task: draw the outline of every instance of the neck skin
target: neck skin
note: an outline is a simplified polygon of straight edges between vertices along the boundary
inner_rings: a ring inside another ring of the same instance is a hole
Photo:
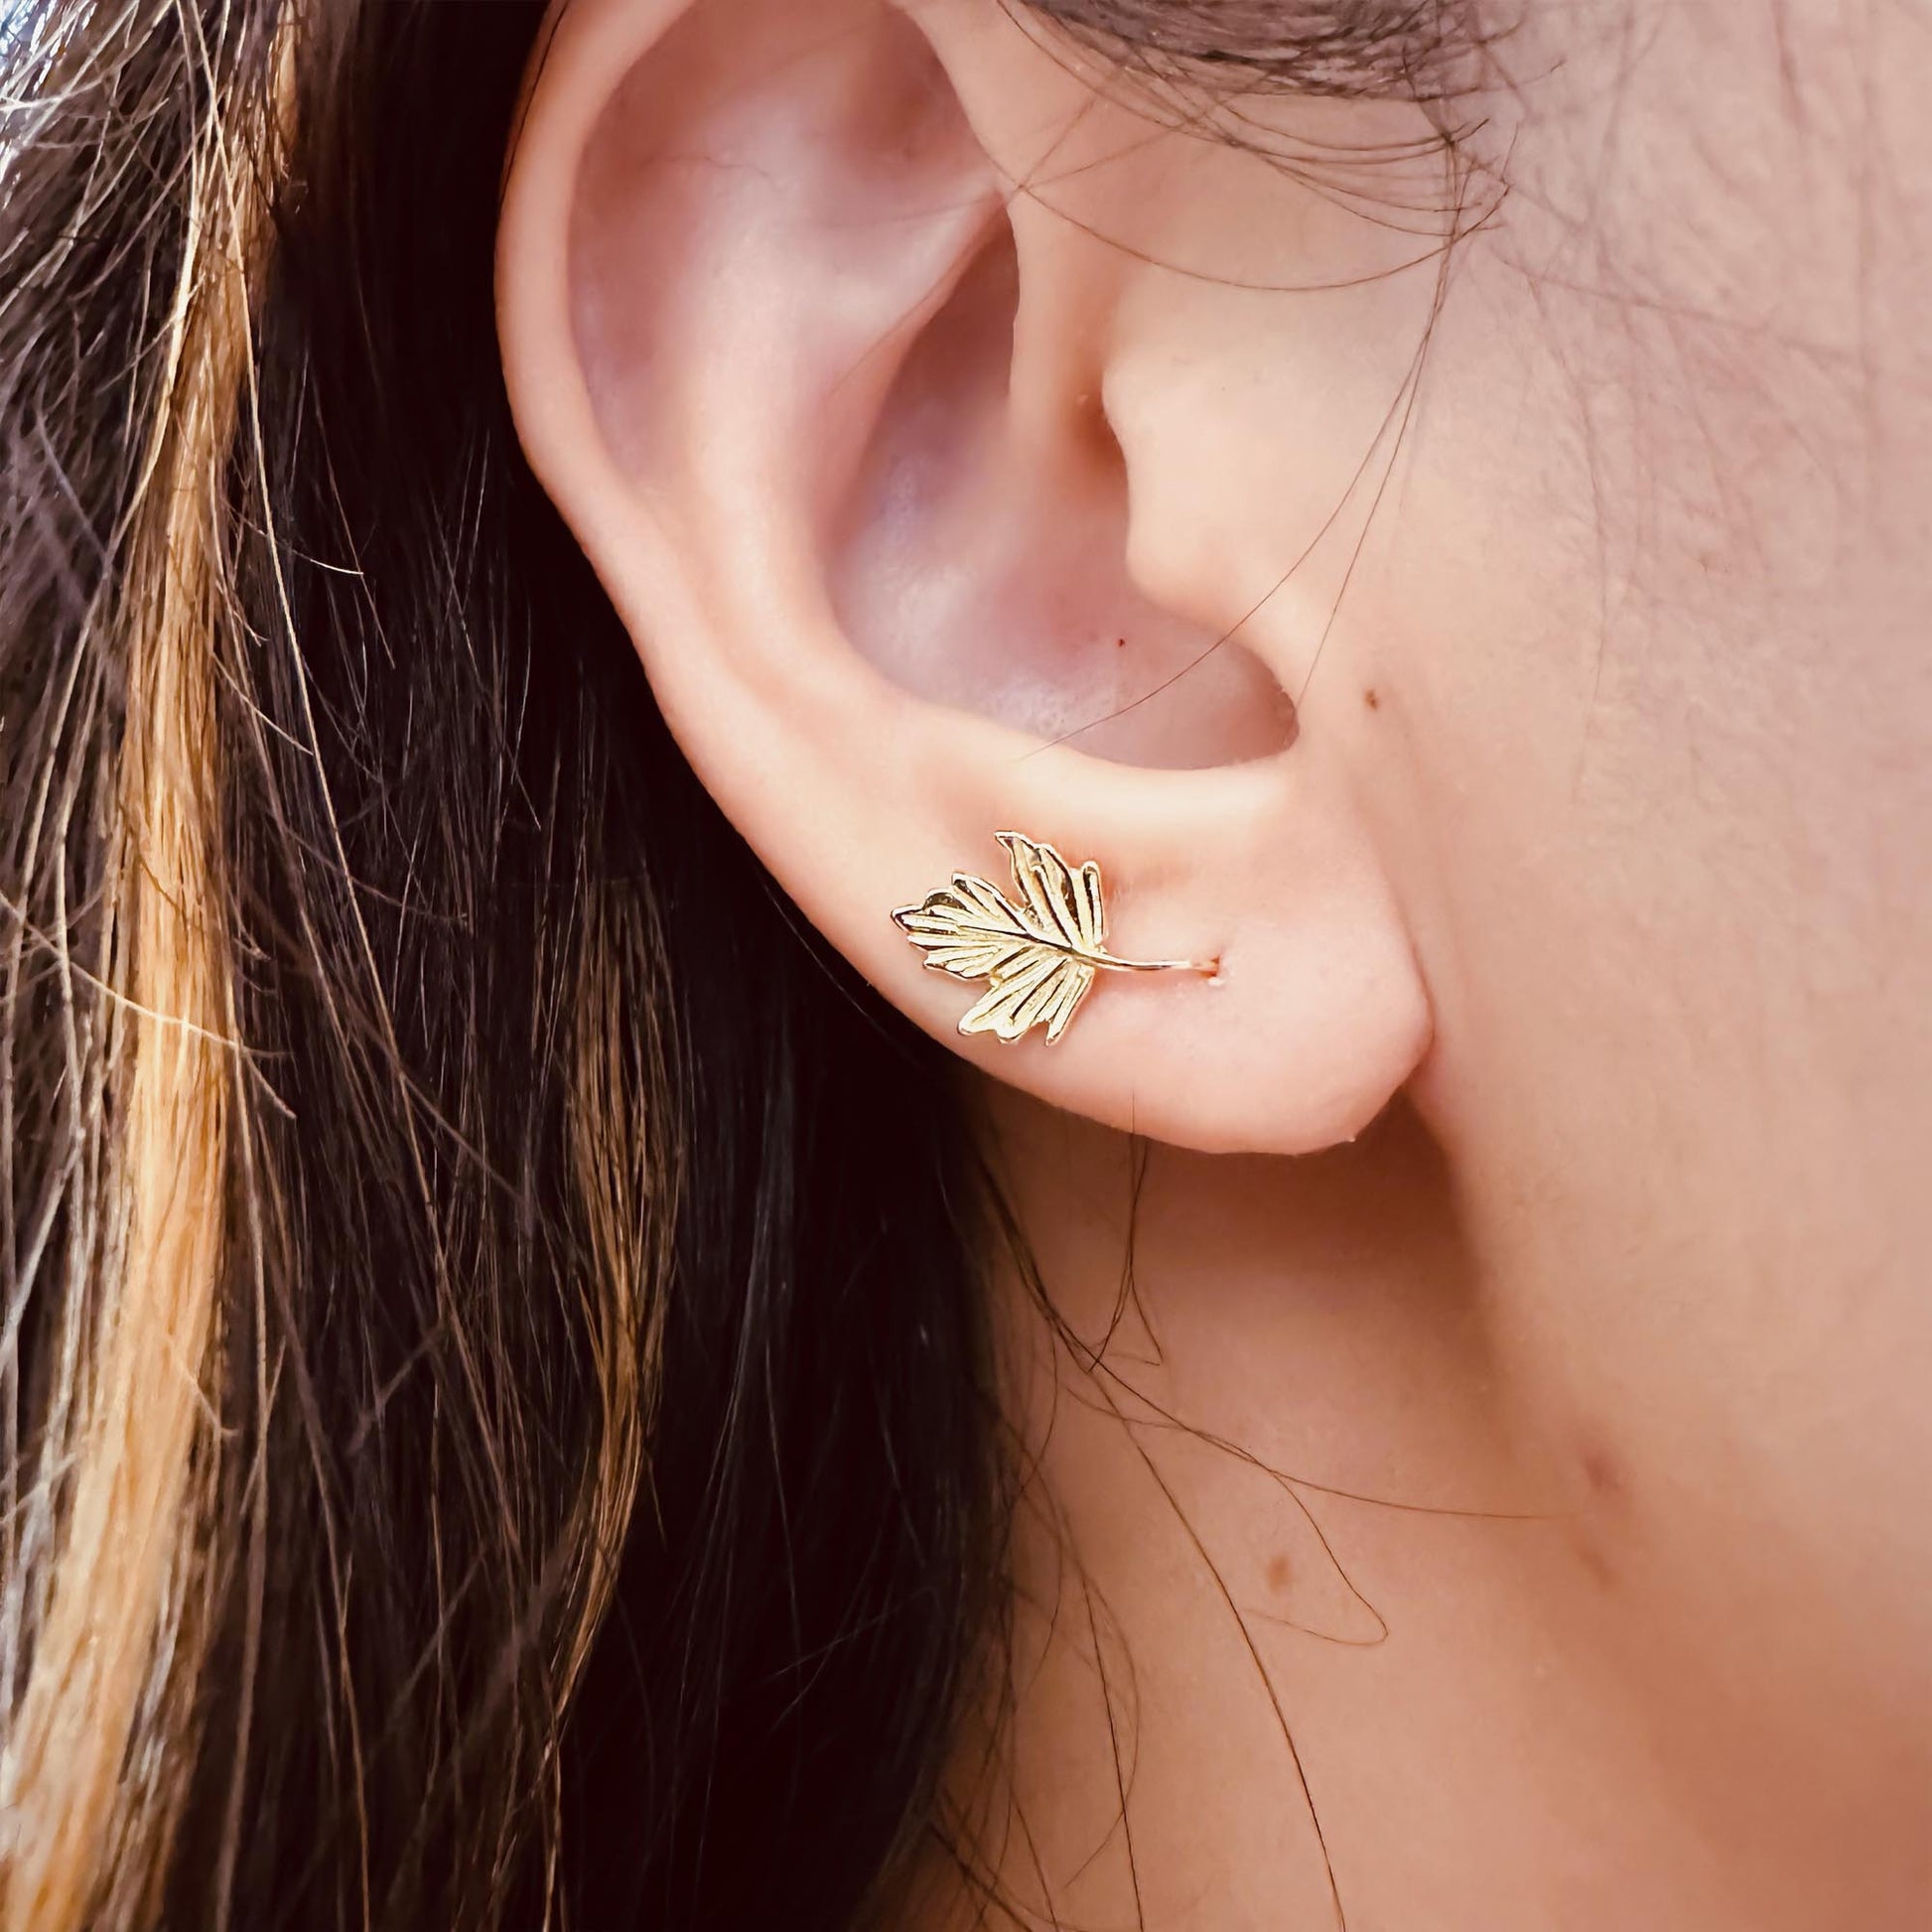
[[[1401,1106],[1355,1146],[1304,1162],[1203,1157],[1133,1143],[991,1087],[984,1100],[1010,1199],[1062,1332],[1012,1269],[997,1302],[1025,1474],[1012,1542],[1018,1601],[1002,1740],[963,1739],[955,1778],[972,1844],[998,1850],[999,1881],[1021,1924],[1257,1927],[1684,1928],[1688,1932],[1906,1923],[1900,1904],[1923,1879],[1899,1864],[1897,1803],[1876,1818],[1843,1818],[1829,1788],[1830,1739],[1766,1736],[1696,1678],[1697,1646],[1680,1640],[1699,1595],[1651,1547],[1669,1541],[1670,1493],[1642,1489],[1644,1391],[1587,1437],[1520,1347],[1521,1299],[1549,1289],[1483,1262],[1448,1162],[1414,1113]],[[1689,1495],[1718,1470],[1679,1468]],[[921,1922],[951,1926],[957,1898]]]

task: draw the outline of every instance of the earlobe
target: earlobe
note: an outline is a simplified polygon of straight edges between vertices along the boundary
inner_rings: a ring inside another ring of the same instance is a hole
[[[805,914],[888,996],[927,1029],[1014,1084],[1111,1125],[1201,1148],[1305,1151],[1356,1133],[1410,1072],[1429,1040],[1428,1007],[1402,920],[1337,757],[1292,735],[1286,703],[1255,662],[1143,596],[1126,567],[1132,478],[1079,400],[1103,392],[1110,342],[1088,236],[1055,260],[1050,228],[1015,248],[1007,182],[974,133],[960,94],[1001,76],[956,74],[911,18],[881,0],[587,0],[566,10],[536,75],[508,177],[498,262],[505,373],[525,448],[628,625],[665,717],[698,774]],[[1145,651],[1212,662],[1212,672],[1133,703],[1124,615]],[[1015,932],[965,931],[926,947],[957,874],[984,923],[1012,915]],[[1103,759],[1053,727],[1123,706],[1133,722]],[[1113,934],[1087,947],[1080,865],[1103,873]],[[973,36],[976,59],[1045,60],[1032,39]],[[1011,888],[986,880],[996,833],[1013,829]],[[1135,962],[1217,962],[1218,973],[1115,971]]]

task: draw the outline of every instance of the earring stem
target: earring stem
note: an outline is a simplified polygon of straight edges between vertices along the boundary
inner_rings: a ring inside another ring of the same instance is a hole
[[[1220,971],[1220,960],[1204,961],[1182,960],[1143,961],[1122,959],[1109,954],[1102,953],[1091,957],[1091,963],[1107,970],[1140,973],[1171,971],[1184,971],[1212,977]]]

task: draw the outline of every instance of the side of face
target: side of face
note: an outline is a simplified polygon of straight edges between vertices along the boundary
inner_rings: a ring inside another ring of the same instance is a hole
[[[580,0],[561,14],[508,177],[500,280],[506,370],[529,454],[602,574],[689,759],[789,894],[885,994],[975,1064],[1063,1108],[1194,1147],[1299,1154],[1353,1135],[1405,1086],[1446,1148],[1521,1372],[1578,1442],[1611,1432],[1636,1489],[1667,1498],[1644,1561],[1673,1582],[1687,1657],[1719,1626],[1741,1654],[1789,1660],[1775,1692],[1703,1670],[1715,1722],[1779,1728],[1839,1711],[1897,1734],[1932,1695],[1922,1472],[1932,1465],[1932,1227],[1920,1172],[1932,1127],[1932,47],[1897,13],[1809,20],[1717,4],[1527,9],[1470,93],[1432,113],[1405,102],[1161,93],[992,0]],[[887,916],[962,869],[995,872],[1008,827],[1105,864],[1125,951],[1226,960],[1222,983],[1100,988],[1058,1044],[956,1038],[972,991],[923,971]]]

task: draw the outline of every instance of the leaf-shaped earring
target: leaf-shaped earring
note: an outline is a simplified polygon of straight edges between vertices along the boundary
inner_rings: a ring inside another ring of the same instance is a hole
[[[1101,971],[1216,973],[1219,961],[1136,961],[1117,958],[1105,950],[1106,925],[1100,869],[1090,861],[1075,869],[1050,845],[1010,831],[995,835],[1010,857],[1018,904],[988,881],[961,872],[917,905],[895,909],[891,917],[924,954],[926,966],[965,981],[987,980],[988,990],[958,1023],[962,1035],[992,1033],[1004,1042],[1016,1041],[1036,1026],[1044,1026],[1049,1044],[1060,1037]]]

